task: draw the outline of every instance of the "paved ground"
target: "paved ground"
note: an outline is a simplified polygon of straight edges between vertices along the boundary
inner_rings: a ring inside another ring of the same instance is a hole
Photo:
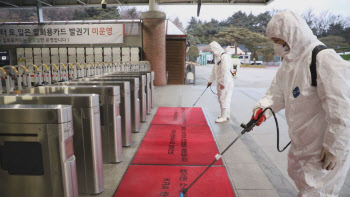
[[[242,197],[294,197],[298,194],[293,181],[287,176],[287,156],[288,148],[284,153],[279,153],[276,148],[276,132],[274,120],[270,119],[259,127],[255,128],[254,131],[244,135],[237,143],[230,148],[223,157],[231,182],[237,196]],[[234,140],[237,135],[241,130],[240,123],[249,121],[252,113],[252,109],[258,99],[264,95],[272,80],[277,70],[274,66],[270,68],[242,68],[239,74],[239,78],[235,80],[235,87],[232,99],[231,108],[231,121],[221,124],[216,124],[215,121],[220,112],[217,96],[207,90],[198,102],[196,106],[204,108],[210,125],[218,146],[221,151]],[[164,106],[171,107],[191,107],[205,88],[212,65],[200,66],[196,68],[196,85],[172,85],[161,87],[156,87],[156,107]],[[124,157],[124,161],[118,164],[104,164],[105,185],[106,191],[98,196],[113,196],[116,189],[119,184],[121,179],[139,146],[157,109],[154,108],[151,115],[148,116],[147,122],[142,123],[141,132],[132,134],[134,143],[131,147],[123,148]],[[289,142],[289,138],[287,133],[288,127],[285,120],[284,112],[282,110],[277,116],[279,123],[281,135],[281,147]],[[341,197],[346,197],[350,196],[350,176],[349,173],[341,192]],[[215,85],[212,90],[216,92]]]

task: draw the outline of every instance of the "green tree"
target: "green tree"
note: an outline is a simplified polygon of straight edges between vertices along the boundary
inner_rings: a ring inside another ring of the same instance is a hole
[[[189,41],[191,45],[194,45],[202,43],[201,42],[198,37],[195,36],[191,34],[188,34],[187,37],[188,43]]]
[[[268,22],[272,19],[270,12],[266,11],[267,12],[262,13],[255,17],[254,21],[254,25],[253,26],[252,31],[263,34],[265,35]]]
[[[348,43],[350,44],[350,27],[348,27],[344,29],[344,36],[343,36]]]
[[[204,26],[200,20],[197,21],[194,17],[192,17],[187,28],[188,40],[191,44],[192,45],[198,44],[201,43],[205,43],[208,41],[205,39],[205,35],[206,33],[204,29]]]
[[[90,19],[90,18],[86,12],[86,11],[85,9],[81,10],[83,9],[76,9],[78,10],[74,10],[73,15],[73,20],[83,20]]]
[[[32,8],[21,8],[17,9],[1,9],[0,14],[0,21],[3,22],[18,22],[16,21],[25,22],[33,22],[37,21],[36,9]]]
[[[333,24],[329,25],[329,27],[327,31],[323,34],[324,37],[327,36],[331,35],[336,36],[346,36],[343,34],[345,34],[343,25],[339,23],[335,24]]]
[[[120,17],[120,15],[118,11],[118,8],[109,8],[105,9],[100,9],[102,10],[99,15],[96,15],[92,18],[96,19],[101,20],[116,19],[119,19]],[[107,10],[108,9],[110,10]]]
[[[262,55],[263,57],[263,61],[267,62],[272,61],[274,60],[274,56],[273,41],[272,43],[271,41],[266,43],[265,47],[259,50],[259,55]]]
[[[209,43],[213,40],[213,36],[219,32],[224,28],[223,23],[219,22],[218,20],[212,19],[208,22],[203,22],[193,17],[192,17],[186,29],[188,37],[188,41],[189,40],[191,44],[202,44]]]
[[[19,17],[21,21],[37,21],[37,18],[36,9],[30,8],[28,9],[19,9],[15,10],[18,14]]]
[[[197,49],[196,45],[191,44],[191,45],[188,52],[187,53],[188,60],[191,61],[195,62],[196,61],[198,56],[199,56],[198,47]]]
[[[120,18],[125,19],[140,19],[141,17],[141,11],[138,11],[135,7],[129,8],[131,7],[121,7],[119,11],[120,15]]]
[[[211,40],[214,35],[220,32],[223,28],[223,27],[218,20],[214,19],[211,19],[211,21],[205,24],[204,27],[205,33],[204,38],[208,39],[206,40]]]
[[[195,25],[198,23],[195,17],[191,17],[190,21],[188,23],[188,27],[187,25],[186,31],[188,31],[194,28],[194,24]]]
[[[245,28],[258,33],[265,34],[267,25],[268,23],[271,19],[271,12],[267,11],[256,16],[255,16],[251,13],[248,15],[241,11],[239,11],[235,13],[225,21],[221,24],[227,26],[231,26]]]
[[[173,20],[171,20],[177,27],[183,31],[184,31],[184,28],[182,23],[178,17],[177,17]]]
[[[9,17],[9,10],[6,10],[2,9],[0,13],[0,22],[8,22],[9,20],[8,21]]]
[[[52,7],[47,7],[43,8],[43,13],[45,22],[46,21],[59,21],[72,20],[73,18],[73,13],[79,8],[73,8],[75,7],[70,8],[66,7],[62,8]]]
[[[239,11],[235,13],[224,22],[225,25],[234,25],[236,27],[240,27],[245,28],[254,23],[252,17],[248,17],[245,12]]]
[[[331,35],[329,36],[323,37],[319,39],[322,42],[329,47],[334,49],[343,48],[348,48],[350,47],[349,43],[346,42],[345,38],[338,36]],[[337,51],[340,52],[342,51]]]
[[[215,36],[221,44],[226,45],[233,45],[237,46],[239,44],[244,44],[252,53],[252,58],[258,59],[258,55],[263,53],[264,52],[266,56],[267,54],[265,53],[271,52],[272,47],[272,43],[268,38],[263,35],[259,33],[253,32],[248,29],[244,28],[229,27],[215,35]]]
[[[105,9],[92,7],[88,7],[90,8],[78,9],[73,12],[73,20],[102,20],[115,19],[119,19],[120,17],[119,11],[118,8],[116,8],[110,7]]]

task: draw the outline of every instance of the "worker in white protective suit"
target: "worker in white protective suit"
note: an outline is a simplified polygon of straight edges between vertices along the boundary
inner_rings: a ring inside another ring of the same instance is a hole
[[[299,191],[298,197],[337,197],[345,179],[350,165],[349,153],[350,145],[350,63],[345,61],[332,49],[321,50],[316,57],[317,79],[317,86],[311,86],[310,66],[313,49],[319,45],[324,45],[314,35],[304,20],[292,12],[286,11],[274,16],[268,24],[265,34],[275,42],[274,50],[276,54],[283,57],[283,62],[266,94],[257,104],[254,109],[253,118],[257,119],[264,108],[271,107],[276,113],[284,108],[289,128],[289,135],[291,139],[291,145],[288,157],[288,173],[295,183]],[[258,125],[271,115],[268,109],[259,120]]]
[[[214,41],[209,44],[211,52],[214,54],[215,58],[214,65],[208,81],[208,87],[216,80],[217,84],[218,98],[221,110],[221,115],[215,122],[219,123],[227,121],[230,117],[230,106],[231,100],[234,84],[232,74],[232,68],[231,57],[227,54],[225,54],[225,50],[215,41]]]

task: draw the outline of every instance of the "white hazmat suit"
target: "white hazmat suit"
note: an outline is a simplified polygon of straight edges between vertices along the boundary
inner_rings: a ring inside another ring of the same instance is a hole
[[[228,120],[230,116],[230,106],[234,85],[232,74],[232,65],[231,58],[227,53],[226,55],[224,50],[217,42],[213,41],[209,45],[212,52],[214,53],[215,59],[214,65],[208,81],[210,83],[217,81],[218,100],[220,105],[221,111],[221,116],[215,122],[223,122]],[[224,89],[220,89],[220,85],[224,85]]]
[[[310,62],[311,64],[312,51],[316,46],[322,44],[314,35],[304,20],[295,14],[289,11],[285,11],[274,16],[268,24],[266,33],[268,37],[282,39],[289,45],[290,51],[284,58],[283,62],[266,94],[258,103],[255,108],[263,108],[270,107],[276,112],[285,108],[285,112],[289,129],[289,135],[291,139],[291,145],[288,157],[288,173],[295,183],[299,191],[298,196],[307,197],[333,197],[337,196],[344,182],[350,163],[349,157],[350,141],[350,63],[345,61],[332,49],[327,49],[318,53],[316,62],[317,72],[317,87],[311,85]],[[323,148],[327,149],[329,152],[339,159],[338,165],[332,170],[328,171],[322,168],[323,162],[320,158]],[[272,115],[269,111],[264,114],[268,117]]]

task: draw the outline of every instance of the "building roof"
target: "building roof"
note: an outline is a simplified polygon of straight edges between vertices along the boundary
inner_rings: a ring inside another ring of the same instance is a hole
[[[182,37],[187,38],[187,34],[182,30],[175,25],[172,21],[168,20],[166,20],[166,36],[169,37]]]
[[[41,2],[43,6],[97,6],[101,7],[101,0],[39,0],[2,0],[0,3],[0,7],[17,7],[36,6],[37,2]],[[242,4],[267,5],[275,0],[201,0],[201,4],[230,4],[234,5],[238,4]],[[118,5],[116,6],[125,5],[148,5],[150,0],[106,0],[107,5]],[[156,0],[157,3],[161,5],[190,5],[197,4],[199,0]]]
[[[245,52],[249,52],[249,49],[245,47],[246,46],[242,44],[238,44],[238,46],[241,50]]]

